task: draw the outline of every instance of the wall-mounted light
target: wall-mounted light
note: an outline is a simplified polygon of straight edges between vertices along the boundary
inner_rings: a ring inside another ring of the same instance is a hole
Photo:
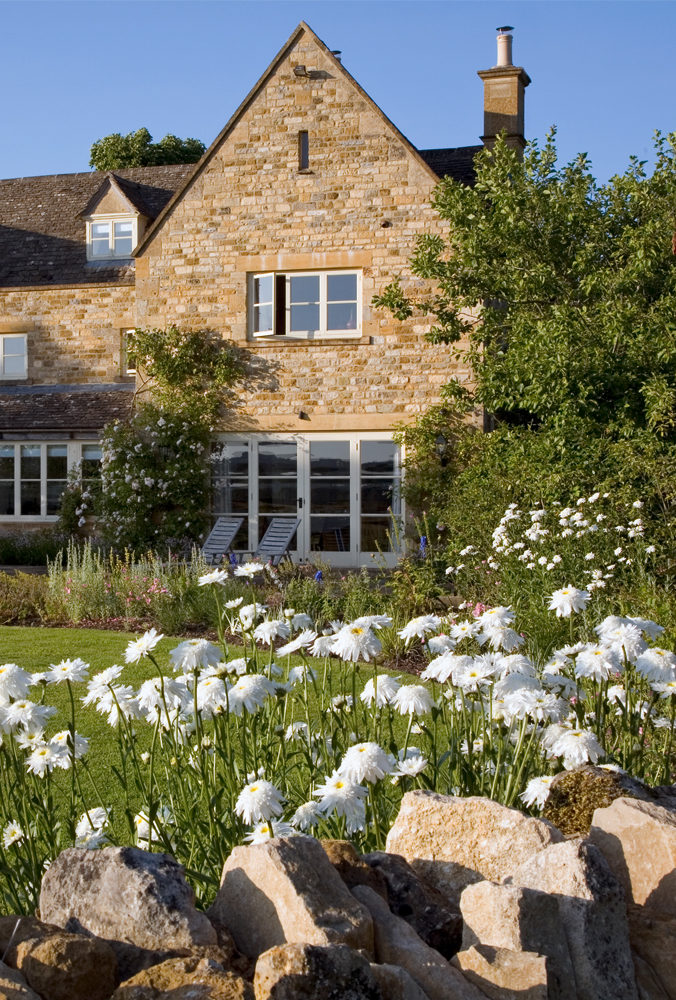
[[[440,433],[435,437],[435,453],[442,467],[446,465],[447,461],[448,442],[444,435]]]

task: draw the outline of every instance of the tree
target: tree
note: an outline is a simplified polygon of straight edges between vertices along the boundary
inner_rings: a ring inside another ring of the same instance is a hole
[[[200,159],[205,150],[205,146],[200,140],[192,138],[182,139],[169,133],[157,143],[153,143],[151,133],[145,127],[124,136],[118,133],[108,135],[93,143],[90,150],[90,166],[97,170],[112,170],[130,167],[193,163]]]
[[[656,166],[649,176],[643,163],[633,158],[627,171],[601,186],[595,182],[584,154],[563,167],[557,166],[553,132],[541,148],[532,143],[523,160],[501,140],[476,158],[477,180],[473,188],[445,178],[437,188],[433,203],[448,227],[448,237],[421,237],[411,263],[414,275],[431,279],[437,285],[435,293],[416,305],[437,320],[429,339],[449,343],[471,363],[476,378],[472,399],[506,422],[561,429],[564,447],[566,429],[584,422],[595,433],[625,436],[647,428],[669,439],[676,434],[676,261],[671,244],[676,227],[676,135],[656,138]],[[415,309],[397,281],[376,301],[404,319]]]
[[[435,190],[434,205],[448,227],[445,237],[422,236],[410,263],[414,275],[430,280],[433,292],[413,302],[403,282],[394,282],[376,302],[404,321],[417,310],[434,318],[430,340],[449,344],[451,353],[471,364],[475,378],[469,389],[451,381],[445,388],[443,405],[402,434],[408,447],[408,497],[444,525],[459,549],[492,530],[508,503],[532,505],[553,500],[570,501],[600,487],[618,496],[642,496],[665,538],[670,534],[676,493],[676,260],[672,243],[676,227],[676,135],[655,137],[656,163],[651,173],[634,157],[625,172],[601,186],[594,180],[585,154],[559,167],[552,132],[542,147],[532,143],[522,159],[501,140],[477,156],[474,188],[445,178]],[[456,415],[478,405],[493,415],[493,430],[486,435],[458,427]],[[442,463],[435,459],[434,444],[445,437],[450,442]]]

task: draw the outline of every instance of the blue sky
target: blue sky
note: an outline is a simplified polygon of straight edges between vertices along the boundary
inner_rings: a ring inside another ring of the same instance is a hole
[[[157,140],[167,133],[198,137],[209,144],[302,18],[332,48],[342,50],[344,65],[414,144],[422,148],[476,143],[482,129],[482,85],[475,72],[495,63],[495,26],[514,24],[514,62],[525,67],[533,81],[526,94],[526,137],[540,139],[551,125],[557,125],[560,156],[568,161],[580,150],[590,153],[595,174],[602,180],[624,169],[631,153],[650,159],[653,129],[676,130],[673,46],[676,33],[676,3],[671,0],[309,0],[78,0],[0,0],[3,47],[0,75],[4,99],[0,108],[0,177],[88,170],[90,143],[108,133],[131,131],[145,125]]]

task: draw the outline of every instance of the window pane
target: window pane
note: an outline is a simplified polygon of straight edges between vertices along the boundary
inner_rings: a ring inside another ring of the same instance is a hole
[[[100,240],[96,239],[91,241],[91,255],[94,257],[105,257],[110,256],[109,240]]]
[[[300,276],[291,276],[290,281],[291,291],[290,300],[292,304],[299,303],[319,303],[319,292],[320,282],[319,275],[302,275]]]
[[[4,359],[3,371],[6,376],[22,376],[26,374],[26,359],[25,355],[19,356],[8,356],[6,355]]]
[[[310,304],[308,305],[291,305],[290,332],[315,332],[319,330],[319,304]]]
[[[22,480],[21,487],[21,514],[26,515],[41,515],[40,500],[40,483],[31,481],[26,482]]]
[[[259,483],[259,511],[267,513],[295,513],[297,508],[297,500],[296,481],[288,479],[261,479]]]
[[[350,506],[350,485],[348,479],[332,481],[319,479],[311,481],[311,509],[313,513],[349,512]]]
[[[361,518],[361,552],[393,551],[393,522],[391,517]]]
[[[312,516],[311,521],[311,537],[310,546],[312,551],[350,552],[350,517],[322,517]]]
[[[14,515],[14,482],[4,482],[0,481],[0,515]]]
[[[333,477],[350,476],[349,441],[323,441],[310,443],[310,460],[312,477],[321,476],[329,476]]]
[[[267,332],[272,331],[272,327],[273,307],[271,303],[258,306],[254,306],[254,333]]]
[[[26,340],[25,336],[7,336],[3,338],[5,358],[9,355],[21,356],[25,355],[26,349]]]
[[[357,310],[356,303],[329,303],[327,309],[327,330],[356,330],[357,326]]]
[[[99,477],[101,472],[101,448],[97,445],[84,445],[82,448],[82,462],[81,460],[82,476],[85,480]]]
[[[258,455],[258,471],[259,477],[268,476],[296,476],[297,471],[296,448],[295,442],[266,442],[259,444]]]
[[[129,221],[123,221],[121,222],[115,222],[114,227],[114,231],[116,240],[121,237],[127,237],[131,239],[133,235],[133,224]]]
[[[14,446],[2,446],[0,449],[0,480],[14,480]]]
[[[133,242],[131,237],[127,238],[118,238],[115,240],[114,251],[115,256],[120,257],[127,257],[131,256],[133,248]]]
[[[253,301],[255,305],[263,303],[272,303],[273,299],[273,275],[270,274],[254,278],[253,285],[253,292],[254,294]]]
[[[40,446],[21,446],[21,479],[40,479]]]
[[[100,239],[104,238],[109,241],[110,233],[110,222],[100,222],[98,223],[92,223],[91,230],[92,239]]]
[[[214,468],[217,476],[239,476],[244,477],[248,476],[248,444],[244,442],[227,444],[217,447],[214,452]]]
[[[56,515],[59,511],[61,496],[66,486],[66,481],[51,481],[47,483],[47,515]]]
[[[376,479],[374,480],[362,480],[361,489],[361,509],[363,513],[386,513],[393,505],[393,481],[386,479]]]
[[[357,294],[357,278],[356,274],[329,274],[327,277],[327,302],[346,301],[354,301],[356,304]]]
[[[213,485],[213,509],[216,514],[246,514],[248,510],[248,486],[247,481],[231,481],[220,479],[216,479]]]
[[[389,441],[362,441],[361,446],[361,466],[362,474],[367,473],[374,475],[392,475],[396,472],[395,461],[399,447],[396,443]]]
[[[63,446],[48,446],[47,451],[47,479],[65,479],[67,475],[67,448],[64,444]]]

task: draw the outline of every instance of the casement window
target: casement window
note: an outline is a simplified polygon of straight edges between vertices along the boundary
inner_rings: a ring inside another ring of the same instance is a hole
[[[69,471],[81,463],[83,483],[90,484],[100,477],[101,449],[97,443],[62,442],[25,442],[18,443],[0,442],[0,519],[12,518],[36,520],[55,519],[59,511],[61,496],[67,484]]]
[[[212,516],[241,516],[245,520],[233,545],[234,550],[254,551],[272,518],[298,518],[299,522],[291,548],[294,560],[311,562],[320,559],[336,566],[371,565],[375,557],[387,564],[396,563],[403,525],[401,448],[389,435],[380,432],[328,433],[295,435],[230,435],[214,444],[212,459]]]
[[[121,369],[121,375],[132,376],[137,374],[136,363],[134,357],[129,352],[129,335],[134,333],[134,329],[130,329],[121,331],[120,349]]]
[[[25,334],[0,335],[0,379],[21,379],[27,377],[27,338]]]
[[[95,261],[109,259],[130,258],[137,243],[138,230],[136,218],[132,217],[112,219],[95,219],[87,222],[87,260]]]
[[[361,335],[361,275],[359,271],[336,270],[316,272],[269,272],[250,275],[250,305],[249,328],[252,337],[281,337],[305,339],[356,337]]]

